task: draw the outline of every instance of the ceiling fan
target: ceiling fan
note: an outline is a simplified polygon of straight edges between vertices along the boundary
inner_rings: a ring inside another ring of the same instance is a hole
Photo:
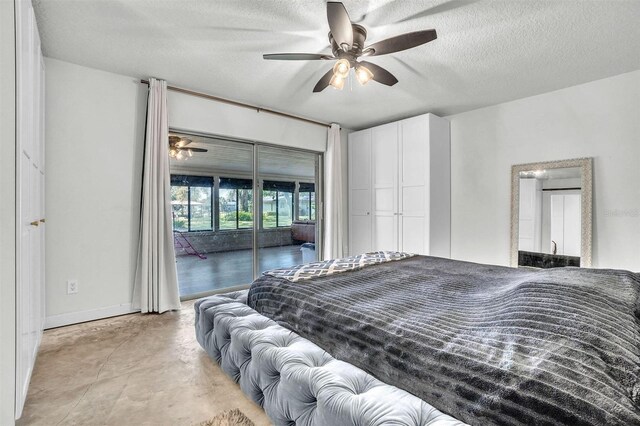
[[[208,152],[208,150],[203,148],[187,147],[192,141],[192,140],[175,135],[169,135],[169,156],[178,160],[185,159],[192,157],[194,152]],[[182,153],[186,151],[186,155]]]
[[[367,32],[363,26],[352,23],[342,2],[327,2],[327,15],[330,31],[328,35],[333,55],[304,53],[286,53],[264,54],[263,58],[269,60],[337,60],[332,69],[327,72],[318,82],[312,92],[320,92],[330,85],[338,89],[342,89],[351,69],[355,70],[356,79],[363,85],[372,80],[386,85],[392,86],[398,82],[397,78],[384,68],[367,61],[360,60],[361,57],[379,56],[412,48],[429,42],[437,38],[436,30],[432,29],[407,33],[380,41],[365,47]]]

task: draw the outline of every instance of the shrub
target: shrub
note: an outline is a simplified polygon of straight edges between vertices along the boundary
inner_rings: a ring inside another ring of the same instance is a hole
[[[252,219],[252,213],[250,212],[243,211],[239,212],[239,220],[242,221],[251,221]]]
[[[221,219],[222,221],[231,222],[235,222],[236,220],[236,212],[230,212],[221,215]],[[240,213],[239,211],[238,217],[239,221],[249,221],[249,223],[252,219],[252,213],[250,212],[241,211]]]

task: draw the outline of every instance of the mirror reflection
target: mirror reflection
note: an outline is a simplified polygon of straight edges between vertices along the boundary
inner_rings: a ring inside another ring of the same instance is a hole
[[[580,267],[581,233],[581,217],[582,179],[580,167],[559,168],[519,171],[519,180],[518,265],[543,268],[569,266]]]

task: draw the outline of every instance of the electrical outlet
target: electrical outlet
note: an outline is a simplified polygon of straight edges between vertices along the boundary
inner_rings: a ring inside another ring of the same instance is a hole
[[[76,280],[68,280],[67,283],[67,294],[74,294],[78,293],[78,281]]]

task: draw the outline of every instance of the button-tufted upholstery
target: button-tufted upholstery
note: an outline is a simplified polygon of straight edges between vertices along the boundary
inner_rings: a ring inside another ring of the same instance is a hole
[[[369,426],[390,424],[397,425],[428,425],[435,426],[463,424],[403,390],[386,384],[352,365],[335,359],[316,345],[281,326],[246,305],[247,290],[201,299],[195,303],[196,319],[196,336],[202,346],[240,386],[244,393],[261,406],[276,425],[328,425],[332,426],[353,425]]]

